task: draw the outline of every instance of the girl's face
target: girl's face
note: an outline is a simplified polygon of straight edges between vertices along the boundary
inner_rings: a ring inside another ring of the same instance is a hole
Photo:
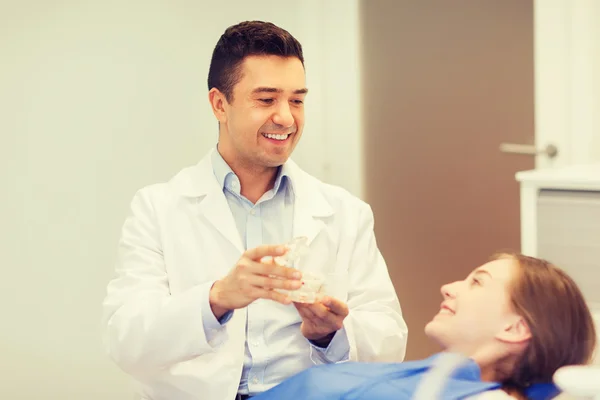
[[[439,311],[425,327],[425,333],[447,350],[454,350],[470,355],[482,347],[493,343],[499,340],[504,341],[514,339],[515,329],[523,333],[523,319],[514,313],[511,306],[509,291],[509,284],[515,278],[518,267],[513,259],[498,259],[490,262],[476,269],[464,280],[446,284],[441,289],[443,300]]]

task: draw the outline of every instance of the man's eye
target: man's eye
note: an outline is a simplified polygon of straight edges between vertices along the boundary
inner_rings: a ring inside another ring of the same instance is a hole
[[[265,99],[260,99],[258,100],[266,104],[270,104],[275,100],[271,98],[267,98]]]
[[[293,103],[298,104],[302,104],[305,102],[302,100],[293,100]]]
[[[480,280],[476,278],[472,278],[471,282],[471,286],[476,285],[481,285],[481,281]]]

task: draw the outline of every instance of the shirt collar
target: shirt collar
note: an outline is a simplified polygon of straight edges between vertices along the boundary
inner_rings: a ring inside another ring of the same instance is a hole
[[[211,161],[214,174],[220,187],[224,189],[227,187],[238,193],[240,192],[240,186],[239,179],[232,170],[231,168],[223,158],[217,149],[212,152],[212,157]],[[278,193],[279,191],[288,187],[293,191],[293,183],[290,174],[290,168],[287,162],[280,167],[279,166],[273,189],[274,193]]]

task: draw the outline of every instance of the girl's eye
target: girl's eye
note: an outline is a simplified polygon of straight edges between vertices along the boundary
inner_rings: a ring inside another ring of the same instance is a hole
[[[481,285],[481,281],[480,280],[476,278],[472,278],[471,281],[471,286],[475,285],[479,285],[479,286]]]

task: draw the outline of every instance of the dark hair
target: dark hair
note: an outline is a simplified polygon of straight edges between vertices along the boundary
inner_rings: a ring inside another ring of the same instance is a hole
[[[519,254],[502,253],[496,256],[495,259],[512,259],[518,266],[518,272],[509,289],[512,306],[515,311],[524,318],[531,332],[532,337],[525,351],[518,360],[504,382],[506,388],[514,394],[522,394],[530,384],[552,382],[553,374],[562,366],[591,363],[594,353],[597,339],[594,322],[587,304],[582,293],[575,282],[564,271],[547,261]]]
[[[252,56],[272,55],[284,57],[296,57],[304,64],[302,46],[289,32],[269,22],[255,21],[245,21],[227,28],[221,36],[214,49],[211,60],[208,76],[208,91],[215,87],[224,94],[228,102],[233,101],[233,88],[241,78],[241,67],[245,57]]]

